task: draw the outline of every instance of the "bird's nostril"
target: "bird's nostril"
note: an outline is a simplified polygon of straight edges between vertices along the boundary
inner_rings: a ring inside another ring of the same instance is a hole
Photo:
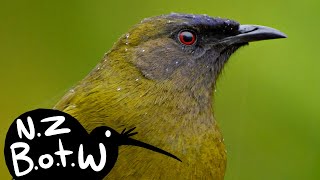
[[[254,31],[258,29],[258,27],[250,26],[240,26],[239,29],[240,34],[249,33]]]

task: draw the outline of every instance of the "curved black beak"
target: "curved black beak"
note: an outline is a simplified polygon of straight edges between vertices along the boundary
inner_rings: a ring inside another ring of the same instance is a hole
[[[178,157],[166,151],[152,145],[142,142],[141,141],[130,138],[127,138],[127,139],[123,141],[121,145],[131,145],[140,147],[145,148],[151,150],[155,152],[157,152],[170,157],[175,159],[181,162],[182,162]]]
[[[232,36],[227,37],[223,39],[222,39],[220,43],[224,43],[228,45],[236,44],[245,43],[256,41],[272,39],[284,38],[288,37],[285,34],[276,29],[264,26],[256,25],[240,25],[238,30],[239,34]]]

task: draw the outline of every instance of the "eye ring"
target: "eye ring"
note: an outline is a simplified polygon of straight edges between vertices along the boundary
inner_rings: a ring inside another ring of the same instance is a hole
[[[179,32],[178,37],[179,41],[183,44],[186,45],[190,46],[188,45],[193,45],[196,41],[197,38],[195,33],[193,31],[187,30],[183,30]]]

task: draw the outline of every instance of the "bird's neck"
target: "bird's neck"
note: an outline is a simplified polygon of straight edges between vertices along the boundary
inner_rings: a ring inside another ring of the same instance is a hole
[[[176,155],[185,156],[189,153],[188,158],[199,155],[203,146],[207,146],[214,149],[221,145],[222,137],[213,116],[212,105],[212,89],[212,84],[206,84],[201,81],[195,81],[193,86],[181,88],[177,87],[178,82],[162,80],[157,82],[146,78],[138,71],[129,64],[123,61],[116,62],[120,57],[110,54],[114,57],[108,57],[103,61],[83,80],[58,103],[56,107],[75,116],[89,132],[98,126],[106,125],[120,132],[125,128],[129,128],[136,127],[138,134],[134,137],[147,143],[178,153]],[[113,59],[113,61],[108,61],[108,58]],[[219,151],[224,150],[222,147]]]

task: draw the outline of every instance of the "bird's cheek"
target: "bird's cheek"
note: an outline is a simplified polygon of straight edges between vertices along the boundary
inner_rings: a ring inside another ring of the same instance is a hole
[[[181,65],[185,63],[183,53],[173,47],[169,45],[165,45],[161,43],[154,42],[154,46],[147,46],[136,48],[134,55],[134,61],[132,62],[142,73],[146,78],[156,80],[164,80],[169,78]]]

